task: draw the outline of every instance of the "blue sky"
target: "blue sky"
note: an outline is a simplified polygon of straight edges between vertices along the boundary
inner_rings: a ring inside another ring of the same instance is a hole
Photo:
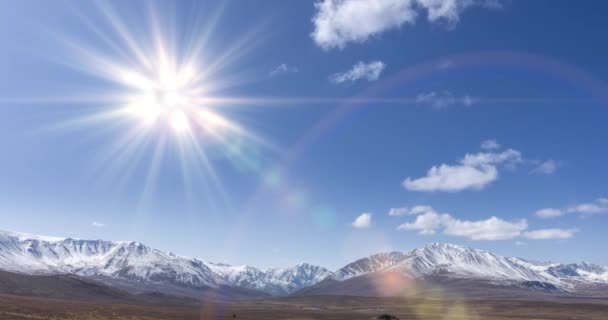
[[[603,4],[544,1],[414,1],[393,0],[371,7],[368,1],[158,2],[4,2],[0,3],[0,151],[0,229],[47,235],[141,241],[153,247],[206,260],[258,266],[286,266],[305,261],[333,268],[378,251],[414,249],[429,242],[449,242],[537,260],[608,262],[604,249],[608,210],[606,127],[607,105],[608,47],[602,44],[605,26]],[[139,106],[147,92],[142,83],[155,80],[160,67],[158,47],[166,49],[168,61],[195,67],[181,69],[188,84],[154,88],[151,102],[162,110],[148,124],[150,109],[132,111],[125,107],[134,101]],[[144,75],[134,82],[127,75]]]

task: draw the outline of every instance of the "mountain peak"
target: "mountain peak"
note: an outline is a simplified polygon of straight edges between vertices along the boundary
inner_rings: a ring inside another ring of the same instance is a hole
[[[432,242],[434,243],[429,243],[422,248],[421,249],[431,249],[448,250],[468,250],[483,251],[483,250],[472,248],[467,246],[457,245],[448,243]]]
[[[339,281],[379,272],[398,272],[408,277],[444,276],[453,278],[481,280],[507,284],[532,282],[537,283],[546,283],[559,288],[568,288],[575,283],[596,284],[608,284],[608,268],[585,262],[574,264],[544,264],[517,258],[506,258],[483,250],[446,243],[430,243],[423,247],[406,252],[395,251],[375,254],[352,262],[335,272],[304,262],[288,268],[271,268],[265,271],[246,265],[234,266],[221,263],[209,263],[160,251],[135,241],[120,241],[88,240],[39,236],[16,232],[0,231],[0,269],[10,271],[31,274],[56,274],[71,273],[82,276],[107,277],[115,279],[145,281],[197,289],[199,288],[229,286],[256,290],[278,295],[284,295],[316,284],[329,277]]]

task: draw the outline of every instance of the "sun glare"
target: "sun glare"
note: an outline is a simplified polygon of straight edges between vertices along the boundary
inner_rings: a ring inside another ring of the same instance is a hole
[[[175,25],[159,18],[158,9],[151,7],[145,16],[151,26],[147,33],[135,34],[134,30],[141,31],[141,25],[131,25],[108,5],[100,4],[99,11],[107,20],[111,32],[101,35],[96,47],[91,47],[64,39],[72,55],[70,60],[74,68],[112,83],[107,94],[90,96],[99,107],[108,105],[99,112],[66,122],[67,125],[90,125],[96,122],[105,127],[109,124],[116,124],[116,128],[123,128],[126,132],[115,132],[117,139],[109,143],[107,155],[100,156],[100,167],[117,166],[106,170],[121,176],[130,176],[118,172],[134,169],[134,161],[149,161],[149,173],[144,190],[152,189],[161,162],[167,153],[172,152],[178,158],[184,177],[190,177],[194,173],[204,173],[203,181],[223,191],[212,165],[209,149],[213,147],[213,160],[219,155],[226,155],[227,159],[236,166],[242,167],[241,163],[258,162],[259,152],[245,152],[240,148],[274,148],[271,144],[243,127],[234,118],[229,118],[222,112],[231,101],[245,102],[247,98],[219,96],[217,94],[241,82],[226,70],[253,43],[254,35],[249,33],[241,39],[236,39],[220,50],[215,59],[202,49],[212,48],[208,41],[214,25],[194,30],[186,27],[178,41],[173,33]],[[90,21],[86,21],[85,25],[95,25]],[[167,144],[173,138],[175,143]],[[108,100],[114,104],[107,105]]]
[[[170,114],[168,120],[169,118],[169,123],[172,129],[177,133],[182,133],[188,130],[189,128],[189,122],[188,118],[184,112],[180,110],[173,110]]]
[[[223,117],[209,110],[202,109],[198,111],[198,116],[199,122],[203,128],[212,133],[218,133],[223,129],[229,128],[229,122]]]
[[[128,81],[133,84],[134,92],[130,103],[126,108],[131,111],[130,113],[142,120],[145,124],[150,125],[156,124],[160,121],[164,123],[177,132],[181,132],[188,129],[188,120],[198,106],[193,101],[192,97],[188,98],[188,92],[195,88],[187,88],[190,78],[182,79],[176,75],[155,81],[134,73],[129,73]]]

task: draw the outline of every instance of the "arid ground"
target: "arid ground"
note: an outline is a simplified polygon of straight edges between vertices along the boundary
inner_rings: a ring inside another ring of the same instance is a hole
[[[492,319],[599,319],[608,319],[608,301],[599,299],[563,301],[485,300],[471,300],[467,301],[432,299],[367,298],[355,297],[305,297],[227,302],[207,302],[182,304],[142,303],[123,304],[119,303],[67,300],[28,297],[12,295],[0,295],[0,319],[72,319],[77,320],[98,319],[128,319],[132,320],[145,319],[332,319],[367,319],[374,318],[382,314],[390,314],[402,319]]]

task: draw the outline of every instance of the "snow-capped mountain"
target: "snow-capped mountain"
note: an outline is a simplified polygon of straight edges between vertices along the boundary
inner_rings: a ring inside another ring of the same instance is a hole
[[[87,277],[105,277],[172,285],[189,288],[216,288],[227,286],[257,290],[272,294],[287,294],[320,281],[328,275],[329,271],[320,267],[303,264],[279,272],[275,268],[266,273],[250,266],[233,266],[204,262],[197,259],[183,257],[151,248],[138,242],[93,240],[37,236],[20,233],[0,231],[0,269],[8,271],[30,274],[60,274],[67,273]]]
[[[82,240],[51,237],[36,236],[19,233],[9,232],[4,231],[0,233],[0,265],[4,270],[38,274],[65,272],[84,267],[84,266],[97,263],[105,256],[122,244],[121,242],[97,241]]]
[[[246,265],[240,266],[232,266],[227,264],[215,263],[205,263],[205,265],[221,278],[225,283],[229,283],[235,286],[257,289],[263,286],[263,282],[265,279],[265,273],[255,268]]]
[[[247,265],[237,266],[206,262],[197,259],[178,256],[148,247],[138,242],[91,240],[37,236],[12,232],[0,231],[0,270],[29,274],[73,274],[84,277],[101,277],[150,284],[172,285],[192,289],[232,287],[259,291],[274,295],[286,295],[317,284],[326,279],[339,282],[343,282],[360,277],[385,273],[396,273],[408,278],[424,279],[440,277],[450,279],[479,280],[499,285],[519,285],[537,288],[557,288],[562,291],[575,292],[576,288],[608,284],[608,268],[588,263],[568,264],[542,263],[516,258],[507,258],[482,250],[455,245],[434,243],[408,252],[393,252],[376,254],[353,262],[334,272],[321,267],[303,263],[290,268],[273,268],[263,271]]]
[[[295,266],[290,268],[271,268],[264,272],[260,270],[246,265],[240,266],[232,266],[224,264],[206,263],[213,271],[221,276],[226,282],[239,287],[261,291],[275,295],[285,295],[315,284],[329,276],[331,272],[325,268],[304,263]]]
[[[601,282],[603,283],[608,282],[608,268],[606,267],[588,263],[584,261],[583,263],[571,264],[561,264],[549,267],[546,271],[554,276],[562,278],[586,281],[593,282]]]
[[[315,284],[332,275],[332,272],[322,267],[313,265],[306,263],[302,263],[290,268],[273,268],[268,270],[267,273],[269,279],[273,279],[280,284],[281,288],[285,288],[287,294]]]
[[[434,275],[446,275],[451,277],[496,280],[523,281],[539,281],[555,283],[559,283],[559,279],[547,277],[526,266],[516,263],[504,257],[498,256],[486,251],[465,247],[446,244],[433,243],[428,245],[423,248],[414,250],[408,253],[406,258],[397,264],[388,269],[392,271],[402,271],[416,277],[420,277]]]
[[[115,242],[99,240],[85,240],[66,238],[45,237],[9,232],[0,232],[0,268],[9,271],[32,274],[54,274],[69,273],[84,276],[103,276],[116,277],[134,280],[159,282],[195,288],[208,287],[217,287],[227,284],[201,261],[177,256],[150,248],[138,242]]]
[[[389,268],[403,261],[407,258],[407,254],[402,252],[396,252],[374,254],[365,258],[363,258],[351,263],[340,269],[333,274],[332,278],[338,280],[344,280],[366,274],[381,271]]]
[[[440,276],[455,279],[469,279],[489,281],[496,284],[544,284],[567,291],[573,290],[577,284],[608,284],[608,268],[588,263],[572,264],[562,264],[540,263],[518,258],[507,258],[482,250],[449,244],[433,243],[422,248],[403,253],[395,252],[374,255],[356,261],[335,272],[332,278],[341,281],[367,274],[386,272],[396,272],[408,277],[421,279]]]

